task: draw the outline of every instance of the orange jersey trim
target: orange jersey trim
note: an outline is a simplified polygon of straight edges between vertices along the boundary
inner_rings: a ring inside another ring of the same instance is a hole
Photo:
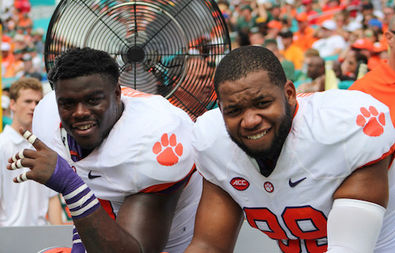
[[[145,193],[154,193],[163,191],[170,188],[170,187],[174,186],[179,183],[185,180],[186,180],[186,186],[189,182],[190,178],[195,171],[196,171],[196,167],[195,164],[194,164],[191,170],[185,177],[178,181],[169,183],[160,184],[151,186],[140,191],[140,192]]]
[[[122,96],[123,95],[129,97],[149,97],[154,95],[138,91],[128,87],[121,87]]]
[[[388,170],[390,168],[395,158],[395,144],[393,144],[388,152],[384,153],[381,157],[366,164],[360,167],[360,168],[368,166],[373,164],[384,159],[389,156],[392,155],[392,158],[389,164]]]

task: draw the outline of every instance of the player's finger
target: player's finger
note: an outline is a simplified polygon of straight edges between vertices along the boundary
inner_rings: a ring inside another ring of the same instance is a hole
[[[37,157],[37,152],[36,150],[28,149],[24,149],[15,154],[10,158],[8,159],[8,163],[10,163],[10,164],[17,161],[17,160],[27,158],[33,158]]]
[[[17,183],[21,183],[26,181],[30,178],[28,178],[28,173],[27,171],[23,173],[13,179],[14,182]]]
[[[25,130],[22,134],[25,139],[30,143],[31,143],[36,150],[41,150],[45,148],[47,148],[48,147],[33,134],[28,130]],[[22,130],[23,129],[19,130],[22,131]]]
[[[12,169],[14,170],[18,169],[23,168],[22,161],[22,159],[18,159],[17,161],[12,163],[11,166]]]
[[[14,170],[22,168],[30,168],[32,170],[34,167],[35,163],[35,159],[26,158],[26,157],[22,159],[18,159],[16,162],[12,162],[7,165],[7,169],[12,170]]]
[[[15,162],[19,159],[23,159],[25,157],[23,153],[25,151],[23,150],[22,150],[18,153],[13,155],[12,157],[12,161]]]
[[[27,131],[23,131],[25,132],[22,134],[25,139],[34,146],[35,146],[34,144],[37,138],[36,136],[32,134],[29,130],[25,130]]]

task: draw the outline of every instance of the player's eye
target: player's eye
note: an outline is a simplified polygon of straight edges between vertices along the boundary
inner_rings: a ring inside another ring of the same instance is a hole
[[[224,109],[223,114],[224,112],[224,115],[231,117],[232,117],[236,116],[240,114],[241,110],[240,108],[233,107],[231,108]]]
[[[75,104],[75,102],[71,100],[60,100],[58,101],[58,105],[60,108],[67,109],[71,109]]]
[[[91,105],[97,105],[101,102],[102,98],[103,97],[92,97],[88,99],[88,103]]]

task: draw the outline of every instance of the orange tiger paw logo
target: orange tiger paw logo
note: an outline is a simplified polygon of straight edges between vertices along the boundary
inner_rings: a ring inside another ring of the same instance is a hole
[[[364,107],[361,107],[360,110],[361,114],[358,115],[356,121],[357,125],[362,127],[365,134],[372,137],[376,137],[382,135],[384,131],[385,121],[385,116],[383,112],[379,113],[375,107],[371,105],[368,109]]]
[[[176,136],[177,135],[173,134],[169,138],[167,133],[166,133],[162,135],[161,140],[155,143],[153,147],[153,153],[158,155],[156,159],[157,159],[158,163],[164,166],[171,166],[179,162],[179,158],[183,153],[183,146],[181,143],[177,143]]]

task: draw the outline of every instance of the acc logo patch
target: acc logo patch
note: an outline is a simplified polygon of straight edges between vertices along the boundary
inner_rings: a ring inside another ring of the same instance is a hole
[[[243,191],[247,189],[248,188],[250,184],[246,179],[239,177],[234,177],[230,182],[230,183],[235,189],[239,191]]]

